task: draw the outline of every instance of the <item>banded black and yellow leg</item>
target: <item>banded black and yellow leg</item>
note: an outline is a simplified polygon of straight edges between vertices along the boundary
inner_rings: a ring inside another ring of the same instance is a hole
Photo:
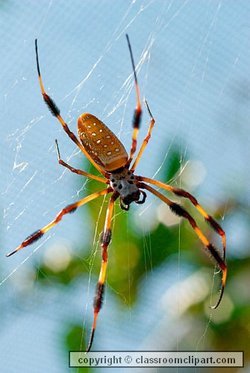
[[[209,241],[202,232],[194,219],[183,207],[176,203],[170,200],[165,196],[150,186],[140,182],[139,187],[145,189],[146,189],[156,196],[169,206],[169,207],[173,213],[188,220],[188,221],[198,237],[203,244],[205,248],[207,253],[211,255],[220,269],[222,273],[221,284],[220,295],[218,300],[215,305],[210,308],[214,309],[218,307],[221,301],[226,283],[227,273],[227,266],[225,260],[221,256],[219,252]]]
[[[101,239],[102,256],[102,260],[100,272],[98,282],[96,288],[96,293],[93,304],[94,310],[93,321],[91,333],[88,345],[86,351],[89,352],[91,348],[93,341],[96,328],[97,320],[99,312],[101,308],[103,299],[106,276],[108,260],[108,247],[111,240],[111,224],[113,213],[115,200],[118,198],[118,194],[116,192],[112,194],[109,202],[106,214],[104,229]]]
[[[130,156],[127,162],[127,165],[130,165],[137,147],[137,139],[140,125],[142,112],[140,96],[139,87],[136,71],[135,66],[132,50],[129,38],[127,34],[126,35],[127,41],[129,49],[132,65],[134,77],[136,93],[136,97],[137,101],[136,108],[134,112],[133,124],[132,143],[130,152]]]
[[[74,203],[67,206],[59,212],[55,219],[51,222],[42,228],[36,231],[32,234],[27,237],[15,250],[11,252],[6,255],[8,257],[14,254],[25,247],[30,245],[37,241],[39,239],[52,228],[57,224],[60,222],[64,215],[69,214],[67,213],[72,213],[79,207],[95,199],[100,196],[106,195],[112,191],[112,188],[108,188],[92,194]]]
[[[145,103],[151,119],[148,131],[146,136],[143,141],[139,151],[135,160],[130,170],[132,171],[130,172],[134,172],[139,162],[146,147],[148,143],[150,138],[151,138],[151,134],[155,123],[155,120],[153,116],[146,100],[145,99]]]
[[[186,191],[180,188],[176,188],[162,182],[158,181],[145,177],[137,176],[137,180],[146,182],[157,186],[161,188],[171,192],[180,197],[186,198],[190,200],[190,201],[204,218],[205,218],[206,222],[210,225],[215,232],[221,236],[222,243],[223,249],[223,258],[225,261],[226,253],[226,235],[224,231],[221,226],[217,223],[213,217],[206,212],[193,195]]]
[[[63,166],[67,168],[72,172],[88,178],[90,178],[106,184],[110,184],[108,180],[97,176],[86,172],[82,170],[74,168],[61,159],[61,157],[57,140],[55,140],[56,149],[57,153],[58,163]]]
[[[59,109],[55,103],[46,92],[43,83],[40,71],[39,59],[38,54],[38,49],[37,40],[36,38],[35,43],[36,61],[37,67],[38,77],[42,95],[44,100],[53,116],[55,116],[61,124],[64,130],[74,143],[77,145],[87,158],[94,166],[99,172],[105,176],[109,176],[108,175],[92,158],[85,149],[81,142],[78,139],[73,132],[71,132],[67,124],[64,120],[60,114],[60,110]]]

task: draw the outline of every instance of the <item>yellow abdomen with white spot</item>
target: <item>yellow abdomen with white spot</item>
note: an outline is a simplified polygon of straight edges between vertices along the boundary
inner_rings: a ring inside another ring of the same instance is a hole
[[[81,142],[88,153],[95,162],[99,165],[106,171],[111,172],[115,170],[125,166],[128,159],[128,155],[125,148],[115,135],[105,124],[92,114],[87,113],[83,113],[78,119],[78,135]]]

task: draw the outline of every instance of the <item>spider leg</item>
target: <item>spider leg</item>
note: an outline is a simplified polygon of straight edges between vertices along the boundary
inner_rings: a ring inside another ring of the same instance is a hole
[[[223,294],[226,282],[227,274],[227,266],[225,260],[221,256],[217,249],[213,246],[205,236],[197,225],[193,217],[182,207],[178,204],[170,200],[161,193],[156,190],[150,186],[143,183],[139,183],[138,186],[141,188],[146,189],[156,196],[161,200],[168,205],[172,212],[181,217],[187,219],[193,229],[198,237],[205,247],[207,253],[211,255],[214,260],[219,267],[222,273],[221,285],[220,294],[219,298],[215,305],[210,308],[214,309],[218,307],[221,301]]]
[[[133,126],[132,143],[130,152],[130,156],[127,162],[127,165],[130,165],[137,147],[137,139],[140,125],[142,112],[140,94],[139,90],[139,86],[137,77],[136,72],[134,60],[131,46],[128,34],[126,34],[127,41],[131,59],[134,77],[136,93],[137,103],[136,108],[134,112],[133,122]]]
[[[111,222],[113,214],[115,200],[118,198],[118,194],[116,192],[111,195],[107,209],[104,228],[101,239],[102,257],[102,262],[99,277],[96,288],[96,293],[93,306],[94,307],[94,311],[92,328],[90,337],[86,352],[90,351],[93,341],[96,328],[97,320],[99,312],[101,308],[103,299],[107,268],[108,260],[108,247],[111,240]]]
[[[44,100],[47,105],[53,116],[55,116],[61,124],[64,130],[74,143],[77,145],[87,158],[94,166],[99,172],[105,176],[107,174],[102,169],[91,157],[87,152],[82,144],[77,138],[73,132],[71,132],[67,124],[64,120],[60,114],[60,110],[59,109],[55,103],[46,92],[43,83],[40,71],[40,68],[38,54],[38,50],[37,39],[35,39],[35,44],[36,60],[38,76],[40,86],[42,95]]]
[[[56,149],[57,153],[58,163],[63,166],[67,168],[72,172],[98,181],[103,183],[108,184],[109,182],[105,179],[92,174],[91,174],[79,169],[77,169],[71,166],[61,159],[58,142],[59,141],[55,140]]]
[[[8,257],[14,254],[23,248],[29,245],[30,245],[39,239],[52,228],[61,221],[61,220],[65,214],[72,213],[79,207],[91,201],[100,196],[105,195],[111,192],[113,188],[109,188],[102,190],[92,194],[74,203],[67,206],[60,211],[54,220],[42,228],[36,231],[27,237],[15,250],[11,252],[6,255]]]
[[[151,112],[148,104],[146,100],[145,99],[145,103],[151,119],[148,131],[146,136],[143,141],[139,151],[133,164],[130,170],[131,170],[132,173],[136,168],[146,147],[148,143],[151,136],[152,131],[155,123],[155,120]]]
[[[158,181],[145,177],[138,176],[136,180],[144,181],[151,184],[155,185],[161,188],[171,192],[181,197],[189,199],[190,201],[205,219],[215,232],[221,236],[222,243],[223,247],[223,258],[225,261],[226,251],[226,236],[224,231],[220,225],[215,221],[212,216],[208,214],[198,202],[196,198],[188,192],[180,188],[176,188],[162,182]]]

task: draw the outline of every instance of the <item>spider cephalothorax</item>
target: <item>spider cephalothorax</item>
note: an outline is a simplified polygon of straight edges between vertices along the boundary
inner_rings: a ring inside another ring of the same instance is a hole
[[[110,185],[113,189],[115,191],[119,194],[120,200],[120,207],[125,210],[129,211],[129,206],[132,202],[136,202],[137,204],[141,204],[145,202],[146,198],[146,193],[139,189],[135,175],[128,169],[125,167],[116,171],[111,173],[110,178]],[[142,199],[139,198],[142,194]]]
[[[222,273],[220,297],[217,302],[212,308],[218,307],[222,298],[227,276],[227,267],[225,258],[226,248],[226,238],[225,233],[219,224],[203,209],[194,196],[182,189],[142,176],[135,176],[134,172],[149,141],[155,121],[146,101],[146,106],[151,120],[147,134],[144,139],[135,160],[131,166],[137,146],[137,139],[140,123],[142,110],[138,84],[133,56],[129,39],[126,34],[133,70],[136,90],[137,104],[134,115],[133,124],[132,144],[129,156],[124,146],[116,136],[105,124],[92,114],[84,113],[78,119],[78,132],[79,140],[70,129],[62,117],[57,106],[46,92],[44,88],[40,71],[38,56],[37,39],[35,43],[37,68],[40,87],[43,98],[51,112],[58,120],[67,134],[99,172],[103,176],[97,176],[71,166],[61,159],[57,142],[56,146],[59,164],[67,168],[74,173],[96,180],[106,185],[107,187],[65,207],[61,210],[53,221],[30,235],[13,251],[6,256],[12,255],[23,248],[33,243],[40,238],[48,231],[61,221],[64,215],[73,212],[79,207],[99,197],[111,193],[107,209],[103,233],[101,237],[102,262],[94,300],[94,315],[91,334],[87,350],[90,350],[93,340],[98,316],[102,303],[107,270],[108,256],[108,249],[111,239],[112,220],[115,202],[119,197],[121,209],[128,210],[132,202],[139,204],[145,203],[146,196],[145,189],[157,197],[163,202],[168,205],[172,212],[188,221],[195,233]],[[182,206],[168,198],[163,194],[148,184],[154,185],[178,196],[189,200],[215,232],[221,236],[222,244],[222,253],[213,246],[203,233],[192,216]]]

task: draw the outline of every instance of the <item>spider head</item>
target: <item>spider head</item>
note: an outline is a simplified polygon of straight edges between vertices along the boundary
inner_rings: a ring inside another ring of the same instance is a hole
[[[139,189],[135,181],[135,177],[128,169],[124,169],[119,172],[112,172],[110,179],[110,184],[114,191],[118,192],[120,196],[120,205],[122,209],[127,210],[129,209],[129,205],[133,202],[140,204],[144,203],[146,198],[146,193]],[[139,199],[142,194],[142,200]]]

